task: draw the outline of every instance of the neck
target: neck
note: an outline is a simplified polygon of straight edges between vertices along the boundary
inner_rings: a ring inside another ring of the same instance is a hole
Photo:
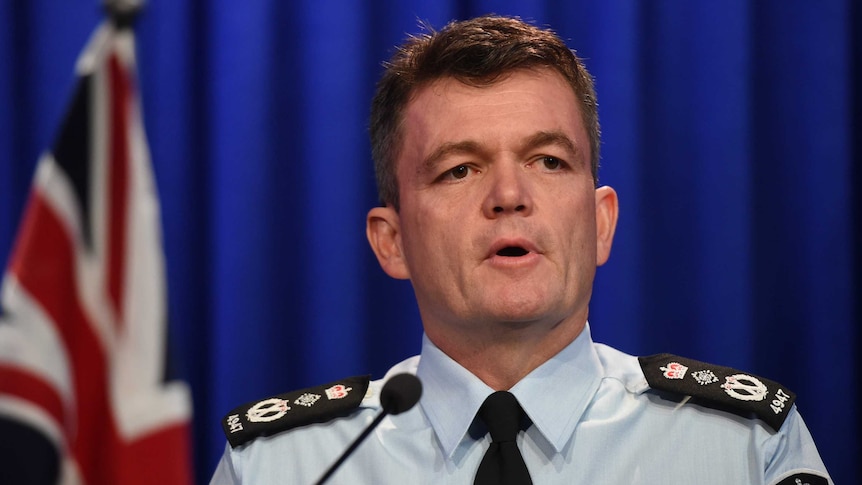
[[[431,341],[447,355],[476,376],[494,390],[509,390],[522,379],[531,372],[554,356],[578,337],[585,327],[586,317],[575,322],[561,322],[544,331],[537,331],[536,326],[519,324],[501,323],[489,325],[484,329],[473,329],[469,332],[464,332],[462,327],[458,332],[447,332],[443,329],[426,326],[426,333]]]

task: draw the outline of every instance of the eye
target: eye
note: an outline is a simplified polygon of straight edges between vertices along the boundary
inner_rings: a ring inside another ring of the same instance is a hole
[[[444,171],[435,180],[436,183],[457,183],[480,172],[476,167],[471,164],[460,164]]]
[[[469,166],[463,165],[459,165],[445,172],[444,176],[450,177],[454,179],[463,179],[469,174],[470,170]]]
[[[560,159],[550,156],[543,156],[541,159],[542,164],[546,169],[551,170],[558,170],[563,167],[563,163]]]

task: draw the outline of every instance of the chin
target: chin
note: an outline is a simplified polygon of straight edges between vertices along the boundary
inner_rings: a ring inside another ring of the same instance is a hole
[[[509,287],[490,295],[485,305],[491,312],[502,316],[509,315],[514,320],[532,320],[538,318],[559,306],[563,295],[558,294],[546,288],[514,287]]]
[[[551,315],[550,309],[536,302],[509,302],[494,307],[486,314],[491,320],[508,324],[515,326],[529,326],[541,321],[548,320]]]

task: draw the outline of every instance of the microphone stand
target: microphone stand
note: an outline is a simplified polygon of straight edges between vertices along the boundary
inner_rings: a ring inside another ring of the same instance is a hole
[[[361,443],[379,424],[386,416],[399,414],[410,409],[419,401],[422,391],[421,381],[414,375],[405,373],[393,376],[385,383],[381,391],[380,400],[382,410],[375,418],[342,454],[339,458],[324,474],[315,484],[322,485],[353,452]]]
[[[342,454],[336,462],[331,465],[321,478],[317,481],[315,485],[323,485],[336,470],[353,452],[361,443],[377,426],[389,413],[384,409],[372,422],[353,442]]]

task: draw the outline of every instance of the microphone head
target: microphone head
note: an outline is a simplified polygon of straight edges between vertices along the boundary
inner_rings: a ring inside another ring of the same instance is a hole
[[[383,387],[381,392],[380,401],[384,411],[389,414],[398,414],[408,410],[414,406],[420,398],[422,393],[422,385],[419,379],[415,375],[406,373],[402,373],[394,376],[387,380]]]

